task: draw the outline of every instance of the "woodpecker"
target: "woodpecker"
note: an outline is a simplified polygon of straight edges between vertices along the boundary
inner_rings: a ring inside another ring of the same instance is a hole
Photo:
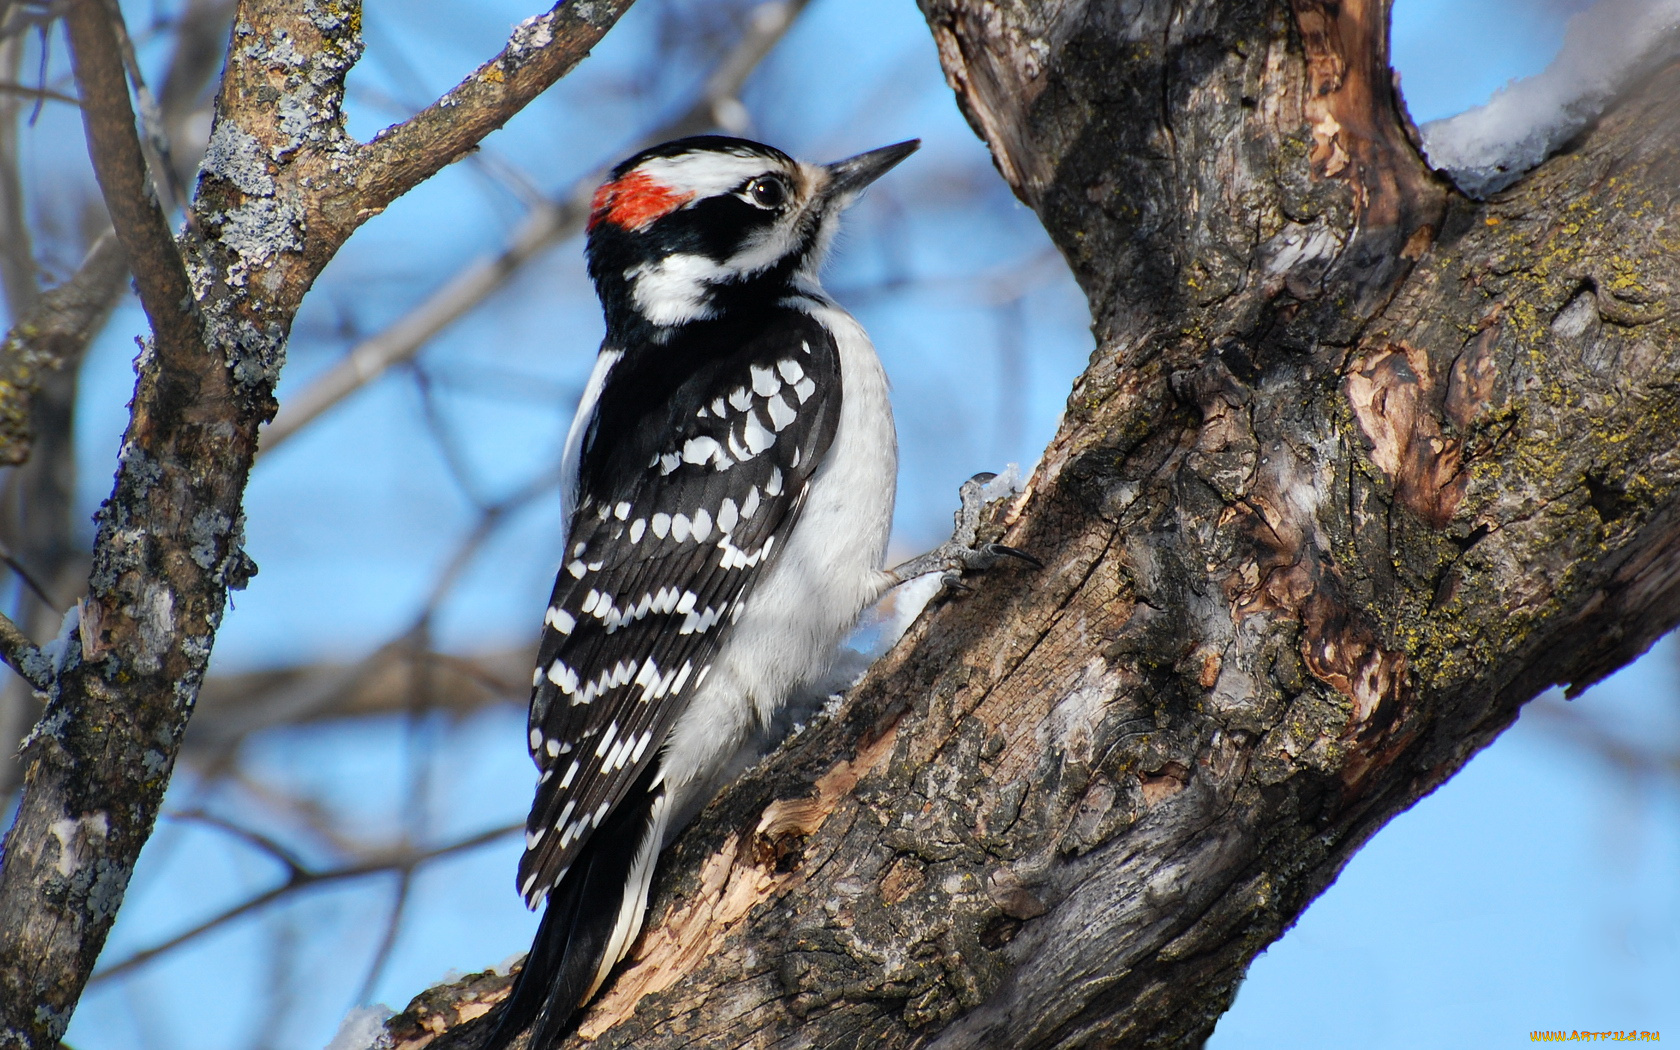
[[[565,446],[563,504],[567,526],[563,559],[544,620],[528,720],[528,747],[540,775],[517,879],[528,907],[547,906],[532,948],[485,1050],[497,1050],[532,1026],[531,1050],[546,1050],[561,1038],[639,934],[657,856],[677,831],[766,747],[765,735],[792,691],[819,678],[862,612],[892,586],[919,573],[981,567],[1004,548],[949,544],[895,570],[884,569],[896,484],[896,442],[885,374],[864,328],[821,289],[818,272],[843,211],[865,187],[918,149],[918,141],[895,144],[828,165],[802,163],[773,147],[738,138],[698,135],[649,148],[616,166],[594,196],[585,256],[605,314],[606,335]]]

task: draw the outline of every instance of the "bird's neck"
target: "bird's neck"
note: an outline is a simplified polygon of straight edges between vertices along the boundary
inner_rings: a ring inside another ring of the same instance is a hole
[[[605,313],[607,344],[620,347],[667,343],[689,327],[728,321],[745,322],[755,316],[767,316],[791,295],[810,294],[809,282],[792,265],[780,266],[748,276],[733,275],[701,256],[673,256],[617,274],[597,275],[597,288]]]

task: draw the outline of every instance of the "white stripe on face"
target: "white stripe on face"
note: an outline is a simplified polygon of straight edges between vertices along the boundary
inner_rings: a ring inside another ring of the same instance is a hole
[[[693,194],[696,201],[732,191],[747,181],[762,174],[782,171],[781,166],[759,155],[709,151],[652,158],[637,166],[635,171],[644,173],[662,186],[681,194]]]

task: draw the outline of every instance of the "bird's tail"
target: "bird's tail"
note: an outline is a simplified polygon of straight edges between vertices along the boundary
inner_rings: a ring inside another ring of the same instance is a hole
[[[653,769],[649,770],[592,835],[558,885],[548,894],[546,908],[531,949],[496,1026],[479,1050],[503,1050],[526,1028],[534,1029],[528,1050],[549,1050],[571,1031],[585,1005],[630,948],[641,928],[649,885],[668,822],[670,806],[664,788],[652,785]]]

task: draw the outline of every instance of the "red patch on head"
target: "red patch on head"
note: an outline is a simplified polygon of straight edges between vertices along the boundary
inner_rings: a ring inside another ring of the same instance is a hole
[[[598,222],[605,221],[627,230],[638,229],[666,215],[692,200],[695,194],[676,192],[644,172],[634,171],[617,180],[603,184],[594,194],[588,228],[593,229]]]

